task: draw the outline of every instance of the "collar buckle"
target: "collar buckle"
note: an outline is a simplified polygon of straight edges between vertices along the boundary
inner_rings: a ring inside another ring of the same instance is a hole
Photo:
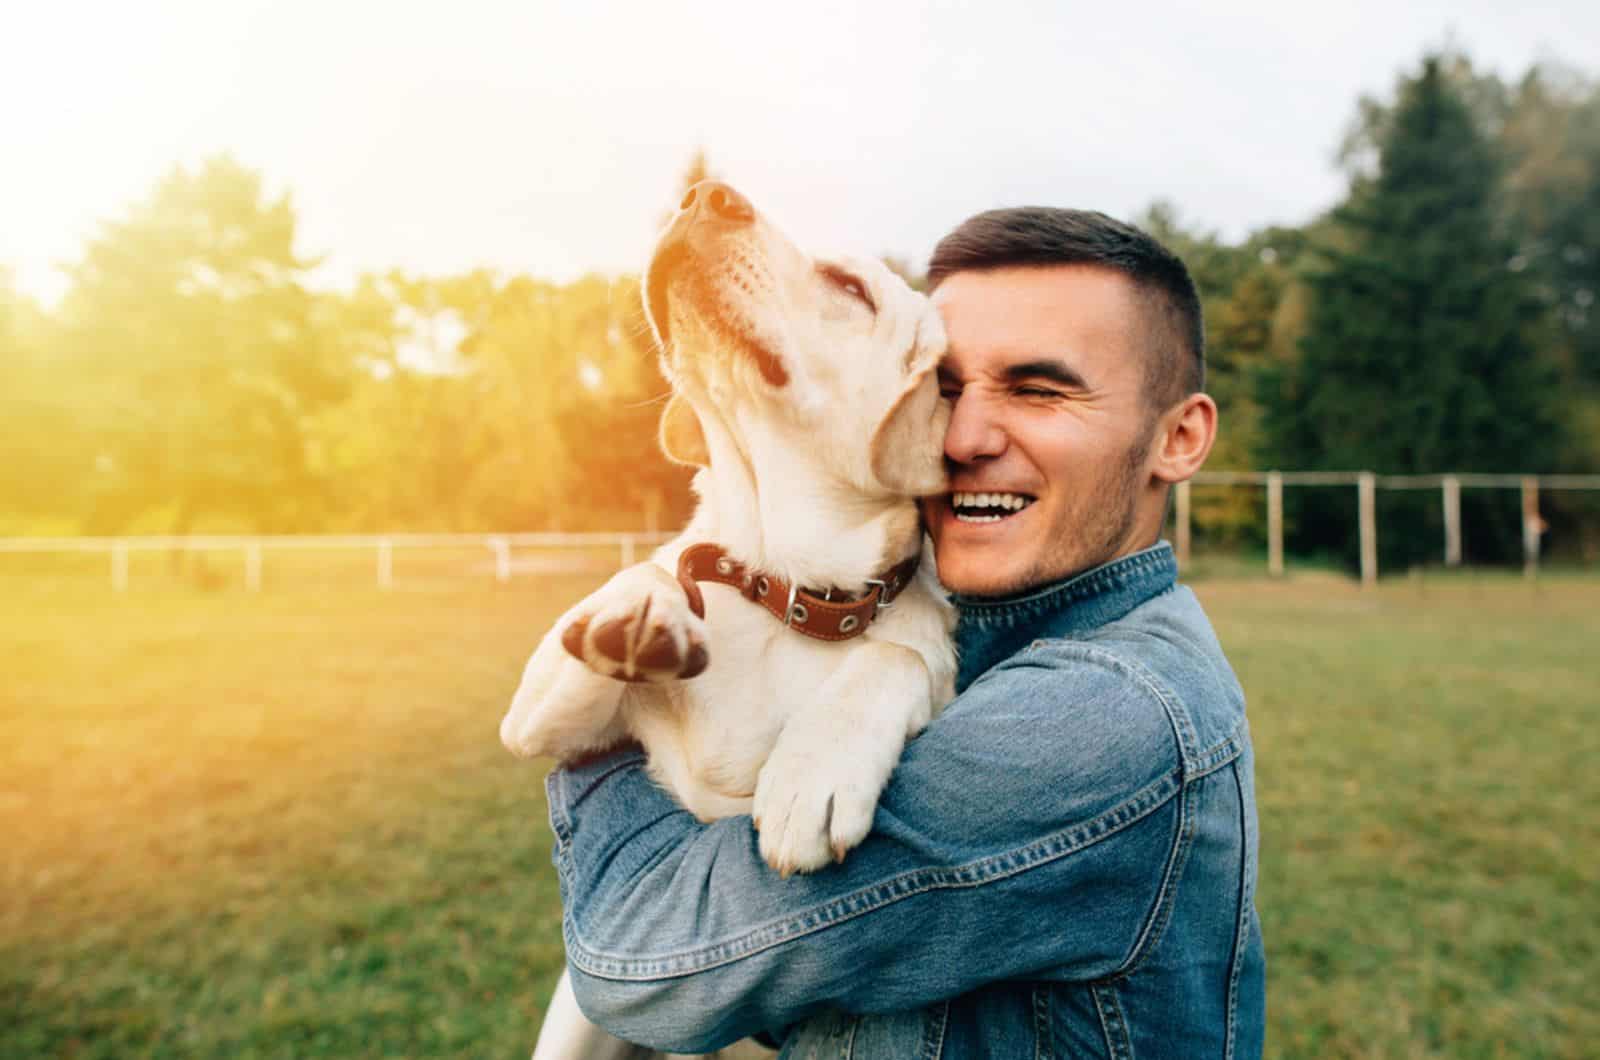
[[[875,601],[874,616],[880,612],[893,609],[893,604],[886,600],[890,590],[887,581],[880,579],[869,578],[864,580],[868,585],[877,587],[878,595]]]

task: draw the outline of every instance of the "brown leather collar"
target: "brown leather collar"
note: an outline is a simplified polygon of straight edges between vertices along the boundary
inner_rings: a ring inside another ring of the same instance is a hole
[[[799,633],[827,641],[844,641],[862,633],[880,610],[887,607],[910,582],[918,565],[920,552],[871,580],[869,592],[854,601],[834,601],[806,590],[793,587],[777,576],[748,570],[716,544],[702,543],[687,547],[680,555],[676,574],[695,613],[704,618],[704,600],[697,582],[710,581],[734,587]]]

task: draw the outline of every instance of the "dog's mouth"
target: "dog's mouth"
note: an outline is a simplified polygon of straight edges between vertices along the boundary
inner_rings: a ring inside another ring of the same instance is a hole
[[[781,358],[757,337],[756,329],[743,310],[731,302],[723,285],[716,282],[717,267],[709,268],[694,254],[685,241],[675,241],[662,248],[648,270],[646,296],[649,312],[664,350],[671,354],[673,294],[687,302],[700,322],[720,342],[737,349],[749,356],[766,382],[775,387],[783,387],[790,379]],[[750,286],[734,275],[731,285],[750,295]],[[678,288],[670,295],[669,289],[675,280]]]
[[[993,523],[1015,516],[1035,502],[1036,498],[1027,494],[1007,492],[977,492],[955,491],[948,496],[953,513],[958,521],[972,523]]]

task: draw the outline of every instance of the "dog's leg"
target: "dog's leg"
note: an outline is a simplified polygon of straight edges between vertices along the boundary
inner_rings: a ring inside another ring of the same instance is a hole
[[[523,679],[499,728],[502,741],[511,752],[523,757],[554,756],[562,758],[615,745],[625,736],[617,712],[626,684],[598,674],[567,653],[561,642],[560,624],[543,638],[524,671]]]
[[[653,1050],[618,1039],[589,1021],[580,1011],[571,987],[568,973],[564,970],[546,1013],[532,1060],[655,1060],[662,1055]]]
[[[612,746],[625,735],[617,711],[628,682],[657,682],[677,680],[699,673],[707,663],[705,625],[690,609],[682,587],[658,565],[646,562],[625,569],[568,611],[542,640],[529,662],[500,729],[502,741],[512,752],[525,757],[548,755],[563,757]]]
[[[908,736],[919,732],[930,716],[929,685],[925,663],[915,652],[901,646],[879,642],[851,651],[849,660],[819,688],[815,703],[790,717],[759,776],[751,811],[760,834],[760,849],[766,861],[783,875],[814,870],[842,857],[869,833],[879,795],[898,761]]]
[[[666,1054],[616,1038],[589,1021],[578,1007],[567,972],[564,970],[546,1013],[532,1060],[677,1060],[692,1060],[685,1054]],[[774,1057],[774,1053],[750,1040],[704,1056],[704,1060],[755,1060]]]

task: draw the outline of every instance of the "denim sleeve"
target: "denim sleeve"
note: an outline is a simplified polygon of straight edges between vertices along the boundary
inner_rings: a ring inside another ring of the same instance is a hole
[[[651,781],[637,752],[551,773],[548,786],[569,964],[578,1002],[591,1019],[627,1040],[679,1052],[704,1052],[758,1031],[783,1028],[824,1007],[862,1014],[918,1008],[1006,979],[1080,980],[1106,976],[1130,965],[1154,927],[1179,838],[1181,759],[1172,724],[1156,690],[1103,650],[1057,642],[1048,652],[1026,651],[982,677],[909,745],[879,805],[871,835],[840,864],[806,876],[781,878],[762,861],[748,816],[701,824]]]

